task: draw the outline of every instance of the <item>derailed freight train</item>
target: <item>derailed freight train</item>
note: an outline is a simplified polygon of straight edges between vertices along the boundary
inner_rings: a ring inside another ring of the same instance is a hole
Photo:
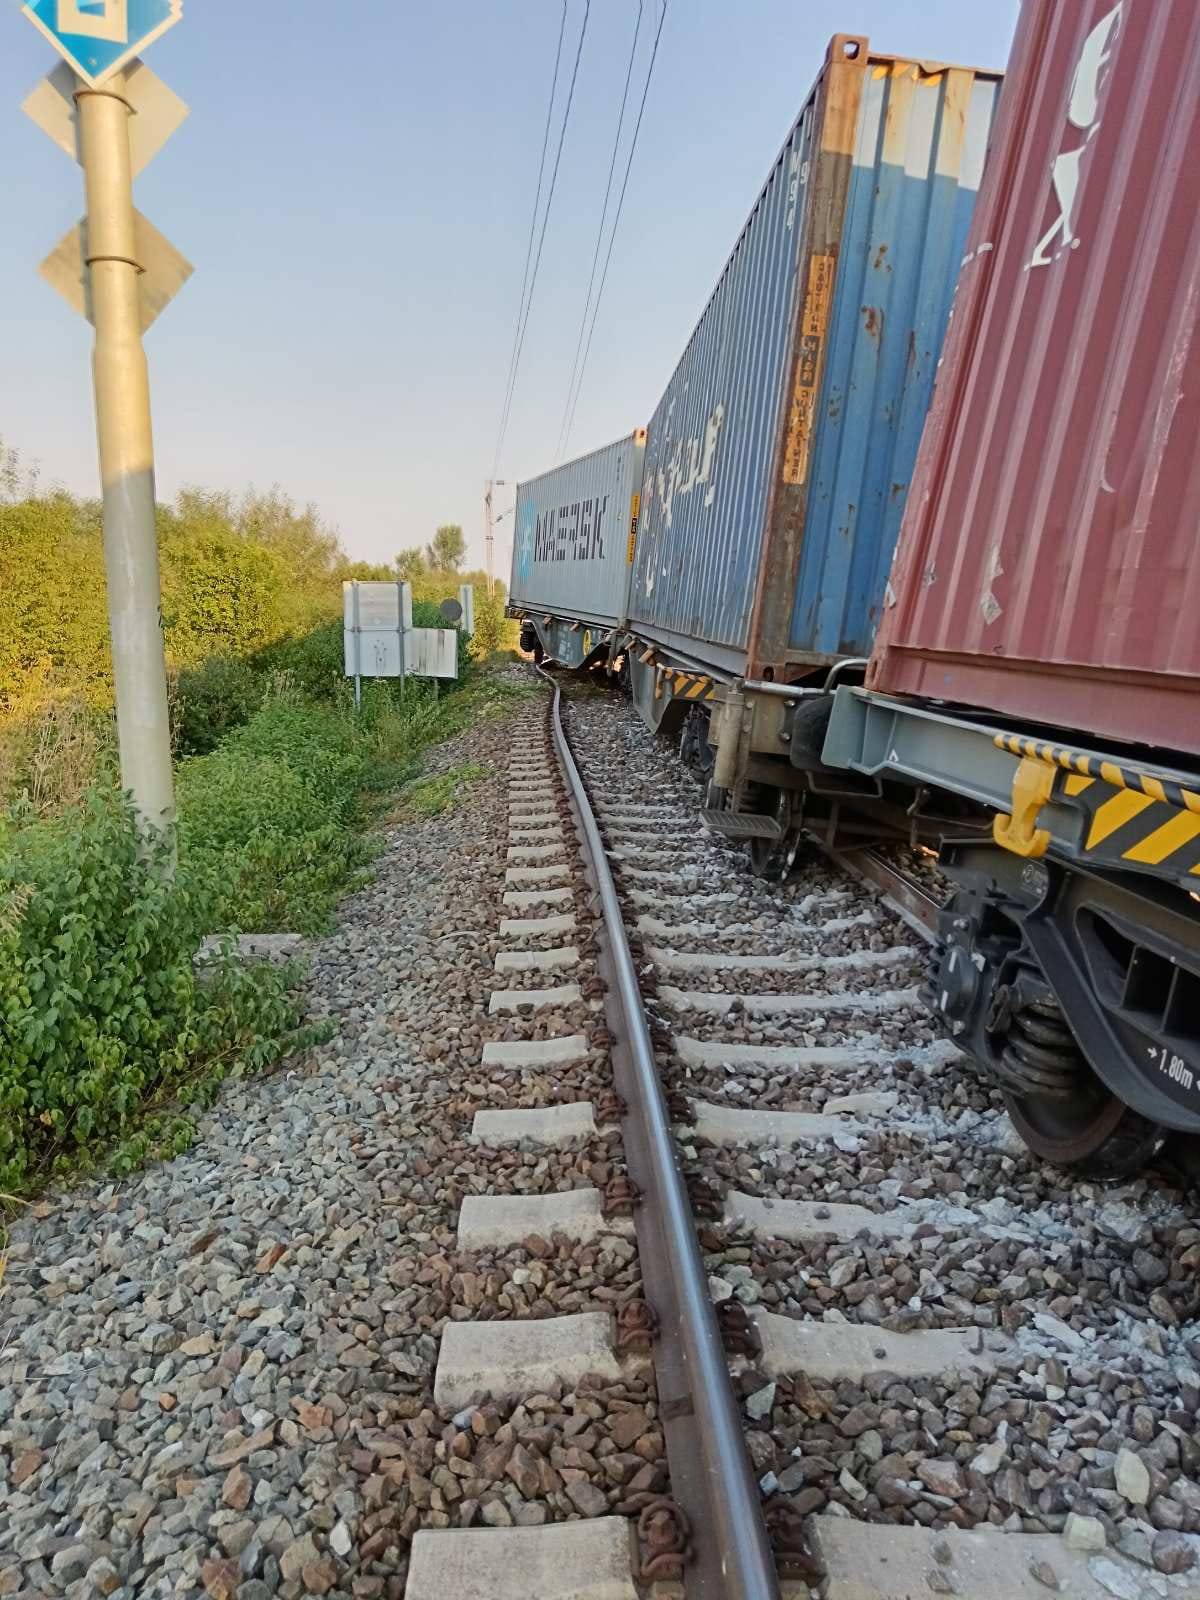
[[[838,289],[847,265],[875,289],[878,256],[857,232],[838,241],[832,286],[807,245],[797,245],[786,362],[780,363],[768,292],[735,331],[752,396],[774,386],[776,420],[722,466],[732,404],[693,416],[661,407],[649,427],[638,539],[626,618],[596,650],[622,659],[644,715],[656,727],[684,726],[683,750],[711,770],[706,821],[748,839],[759,869],[785,867],[802,831],[841,847],[896,839],[935,848],[954,886],[927,992],[934,1015],[1004,1094],[1025,1141],[1048,1160],[1114,1174],[1140,1166],[1170,1131],[1200,1133],[1200,416],[1193,345],[1200,298],[1200,41],[1191,0],[1026,0],[969,235],[970,190],[953,211],[961,226],[945,298],[958,291],[910,490],[884,365],[871,375],[883,403],[872,410],[858,381],[836,380],[836,335],[868,333],[870,295]],[[837,40],[808,109],[819,128],[846,56]],[[703,372],[730,356],[729,314],[711,325]],[[878,491],[893,488],[903,523],[894,563]],[[727,283],[773,189],[770,182],[721,283]],[[902,467],[889,482],[869,467],[890,457]],[[724,508],[715,533],[702,520],[704,505]]]
[[[510,609],[522,617],[526,645],[572,668],[599,659],[619,663],[646,721],[668,732],[686,725],[687,750],[702,762],[709,761],[708,718],[716,700],[745,679],[824,681],[848,657],[865,657],[873,635],[981,174],[1000,83],[999,74],[881,55],[861,36],[837,35],[646,432],[519,487]],[[775,792],[797,788],[772,702],[744,740],[714,824],[758,840],[767,856],[786,835],[788,819],[764,814],[755,761],[771,763]],[[628,539],[605,539],[602,560],[581,525],[597,492],[597,474],[635,451],[645,471],[629,495]]]
[[[607,651],[608,640],[625,624],[628,598],[628,571],[637,530],[644,463],[646,431],[641,428],[628,437],[517,486],[510,608],[523,615],[522,646],[539,660],[544,656],[574,668]]]
[[[993,150],[959,284],[953,321],[865,688],[838,690],[824,746],[825,766],[873,788],[919,835],[935,841],[955,891],[944,917],[928,998],[949,1031],[1002,1089],[1025,1141],[1048,1159],[1114,1173],[1140,1165],[1170,1130],[1200,1133],[1200,353],[1195,336],[1200,299],[1200,37],[1194,0],[1025,0]]]

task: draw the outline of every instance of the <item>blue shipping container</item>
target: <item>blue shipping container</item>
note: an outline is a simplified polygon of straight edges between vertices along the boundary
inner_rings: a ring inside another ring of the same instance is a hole
[[[725,673],[795,680],[819,664],[869,653],[952,301],[1001,82],[997,73],[873,54],[864,38],[838,35],[649,426],[639,533],[629,603],[630,626],[683,659]]]

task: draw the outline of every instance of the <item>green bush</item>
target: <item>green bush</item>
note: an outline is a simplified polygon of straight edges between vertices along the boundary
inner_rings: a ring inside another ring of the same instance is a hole
[[[243,658],[212,657],[199,667],[180,673],[177,685],[176,731],[179,750],[183,754],[202,754],[212,750],[230,731],[248,721],[264,700],[265,680]]]
[[[197,977],[193,961],[210,916],[205,891],[195,880],[168,881],[162,855],[145,857],[124,799],[110,791],[92,793],[83,806],[49,824],[15,817],[0,824],[0,1191],[12,1195],[78,1162],[86,1150],[132,1137],[139,1155],[167,1138],[175,1149],[188,1136],[187,1122],[153,1114],[172,1105],[206,1104],[224,1077],[264,1068],[309,1036],[296,1033],[297,1015],[283,975],[264,968],[245,970],[219,960]]]
[[[168,659],[183,665],[196,665],[213,656],[249,654],[281,633],[280,598],[286,583],[276,552],[250,543],[224,528],[184,525],[177,527],[161,545],[164,634]]]
[[[369,742],[346,714],[328,708],[279,702],[268,704],[210,754],[184,763],[179,773],[181,868],[203,885],[216,930],[320,932],[327,926],[331,910],[372,853],[356,826],[373,752]]]
[[[349,709],[330,708],[284,700],[272,702],[222,744],[222,754],[231,762],[248,766],[277,763],[289,769],[321,807],[326,820],[349,826],[358,811],[358,799],[371,754]]]
[[[179,829],[177,874],[140,852],[131,816],[118,790],[100,506],[62,493],[44,494],[0,443],[0,1202],[109,1149],[109,1163],[125,1171],[149,1152],[179,1149],[190,1135],[187,1108],[208,1101],[225,1075],[260,1068],[313,1036],[299,1029],[284,975],[218,960],[197,979],[193,959],[204,933],[325,930],[340,896],[360,880],[375,848],[367,830],[385,795],[415,776],[422,748],[499,707],[510,687],[470,680],[467,636],[457,641],[461,692],[423,681],[365,683],[357,712],[344,673],[339,588],[343,578],[385,579],[393,570],[350,562],[313,507],[298,508],[280,491],[234,497],[191,489],[157,511],[166,649],[177,683]],[[459,573],[425,570],[413,612],[417,627],[444,627],[437,601],[458,589]],[[413,810],[437,810],[449,799],[459,772],[414,791]],[[20,813],[3,811],[6,794],[22,795]]]
[[[485,590],[476,594],[475,609],[475,630],[472,639],[472,652],[476,659],[485,660],[500,649],[513,647],[516,642],[516,624],[505,618],[505,601],[499,591],[489,598]]]
[[[340,621],[316,628],[302,635],[281,640],[258,652],[254,658],[254,665],[260,673],[284,675],[301,696],[315,700],[334,700],[345,687],[343,626]]]
[[[156,512],[167,658],[173,668],[196,667],[213,655],[247,655],[286,635],[302,634],[340,611],[340,583],[352,569],[334,531],[325,526],[314,507],[296,508],[282,491],[249,492],[239,500],[227,494],[185,488],[172,506],[159,505]],[[0,440],[0,717],[20,713],[29,698],[42,692],[81,694],[95,707],[112,706],[112,686],[100,504],[56,490],[45,494]]]
[[[56,691],[80,692],[92,704],[101,706],[112,699],[104,568],[98,506],[59,493],[0,506],[0,716],[19,707],[31,691],[50,678]]]

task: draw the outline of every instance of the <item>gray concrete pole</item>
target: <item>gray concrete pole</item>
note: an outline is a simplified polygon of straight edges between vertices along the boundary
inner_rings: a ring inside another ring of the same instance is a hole
[[[130,109],[124,97],[125,76],[119,73],[99,91],[80,85],[76,93],[87,197],[86,250],[95,336],[94,359],[95,400],[103,499],[104,545],[122,780],[144,825],[161,829],[174,820],[175,812],[156,529],[153,448],[148,371],[143,345],[129,140]]]

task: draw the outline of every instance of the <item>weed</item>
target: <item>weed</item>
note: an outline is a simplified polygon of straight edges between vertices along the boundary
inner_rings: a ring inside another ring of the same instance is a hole
[[[0,805],[18,796],[37,816],[48,817],[67,807],[77,805],[98,776],[115,768],[115,733],[111,715],[89,705],[82,695],[56,688],[51,677],[44,677],[37,695],[32,693],[0,723]]]
[[[245,723],[263,703],[267,690],[263,677],[246,660],[235,657],[213,657],[196,668],[179,674],[176,687],[174,724],[179,748],[184,754],[201,754],[209,752],[233,729]]]
[[[447,810],[461,798],[468,787],[490,774],[490,768],[475,764],[465,764],[446,772],[421,779],[407,786],[401,795],[401,814],[407,813],[424,818],[435,816]]]
[[[341,679],[317,702],[305,691],[303,659],[261,671],[261,705],[208,751],[181,762],[178,773],[178,869],[172,881],[163,869],[166,857],[143,851],[128,803],[118,792],[111,753],[92,758],[71,709],[54,711],[23,769],[36,775],[19,806],[0,812],[0,1198],[28,1196],[53,1178],[104,1165],[117,1174],[186,1149],[197,1127],[196,1110],[210,1104],[225,1078],[261,1070],[319,1037],[301,1024],[291,989],[296,976],[223,958],[195,972],[200,938],[212,932],[325,931],[340,897],[361,882],[380,841],[368,831],[386,796],[400,790],[407,816],[437,816],[488,772],[475,764],[417,779],[421,751],[483,718],[506,714],[537,689],[507,675],[472,671],[453,693],[410,682],[402,701],[390,684],[367,684],[360,712]],[[212,736],[221,720],[220,673],[215,671],[197,698],[197,743]],[[86,772],[99,768],[100,778],[79,794]]]
[[[181,1097],[184,1105],[207,1103],[228,1075],[260,1070],[316,1036],[301,1028],[286,974],[219,960],[198,976],[193,965],[210,909],[208,886],[182,871],[174,882],[166,874],[168,843],[147,853],[126,799],[109,791],[92,793],[81,807],[51,822],[24,819],[21,828],[0,830],[0,903],[9,907],[0,921],[0,1191],[19,1196],[52,1176],[87,1165],[106,1147],[135,1135],[147,1116]]]

